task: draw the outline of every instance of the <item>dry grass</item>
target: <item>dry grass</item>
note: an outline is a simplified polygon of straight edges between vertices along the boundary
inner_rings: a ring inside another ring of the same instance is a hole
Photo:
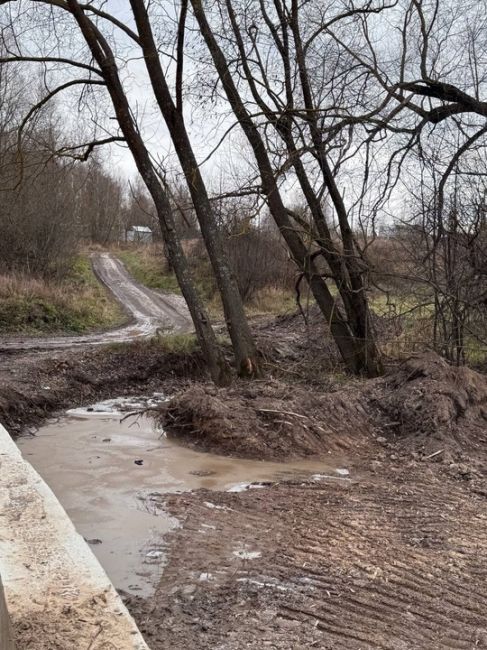
[[[74,262],[67,276],[61,281],[49,281],[18,274],[0,275],[0,331],[6,333],[16,333],[20,332],[29,334],[61,332],[85,332],[93,329],[114,327],[124,321],[124,315],[118,305],[98,282],[92,272],[89,260],[85,257],[79,256]]]
[[[180,290],[174,274],[168,271],[167,264],[161,245],[132,246],[124,246],[113,251],[116,256],[123,262],[132,276],[140,283],[152,289],[160,290],[172,293],[180,294]]]
[[[295,295],[292,291],[285,289],[273,287],[267,287],[257,291],[250,302],[246,305],[247,309],[247,313],[251,316],[268,315],[273,315],[290,314],[296,312],[296,306]],[[303,303],[303,308],[307,305]],[[306,297],[303,302],[306,303]]]
[[[151,288],[174,293],[181,293],[175,276],[167,270],[167,264],[161,246],[155,244],[140,246],[124,246],[113,251],[115,255],[122,260],[133,277],[142,284]],[[287,289],[272,287],[267,287],[255,292],[253,297],[246,305],[248,316],[273,315],[292,313],[296,308],[293,292]],[[220,297],[211,278],[211,271],[206,267],[194,269],[195,283],[205,303],[211,318],[216,319],[223,319],[223,311]]]

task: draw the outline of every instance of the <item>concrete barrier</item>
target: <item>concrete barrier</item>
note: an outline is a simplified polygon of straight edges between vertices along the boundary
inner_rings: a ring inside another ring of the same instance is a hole
[[[2,583],[0,577],[0,650],[15,650],[13,639],[11,626],[6,604]]]
[[[3,581],[5,601],[12,627],[16,650],[51,650],[55,648],[74,650],[85,648],[92,650],[149,650],[134,622],[108,578],[83,538],[78,534],[68,516],[51,490],[29,463],[25,460],[5,429],[0,424],[0,575]],[[1,616],[0,649],[13,650],[6,640],[10,634],[3,611]]]

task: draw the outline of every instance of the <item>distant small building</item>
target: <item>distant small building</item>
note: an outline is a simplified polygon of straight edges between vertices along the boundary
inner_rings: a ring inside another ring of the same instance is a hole
[[[153,239],[153,234],[151,228],[144,226],[136,226],[134,225],[127,229],[126,234],[126,242],[145,243],[151,243]]]

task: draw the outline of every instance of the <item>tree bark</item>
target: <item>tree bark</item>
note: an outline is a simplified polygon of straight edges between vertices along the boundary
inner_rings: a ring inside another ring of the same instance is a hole
[[[127,98],[120,80],[117,67],[113,53],[107,42],[93,23],[86,15],[76,0],[67,0],[68,7],[78,24],[85,40],[101,70],[120,126],[140,174],[154,202],[167,252],[192,318],[196,333],[213,381],[219,385],[228,385],[231,380],[231,372],[217,341],[208,316],[194,286],[190,273],[188,264],[176,231],[172,210],[169,199],[154,170],[149,153],[135,125]]]
[[[198,165],[185,125],[181,107],[177,107],[173,99],[161,65],[148,14],[143,0],[130,0],[147,69],[159,108],[166,123],[187,183],[222,300],[227,326],[236,359],[238,373],[242,376],[252,377],[261,375],[256,349],[248,323],[243,304],[225,247],[223,239],[215,219],[205,184]],[[181,87],[176,94],[181,97]]]
[[[304,243],[294,227],[283,204],[263,139],[248,112],[232,79],[225,56],[218,44],[206,17],[201,0],[191,0],[193,11],[201,32],[212,58],[232,109],[252,148],[260,173],[263,191],[266,195],[270,211],[298,266],[306,278],[319,307],[327,320],[332,334],[344,361],[349,370],[356,374],[367,374],[371,376],[378,374],[378,370],[368,363],[367,355],[363,353],[363,341],[357,340],[349,324],[342,314],[326,283],[319,273]]]
[[[360,363],[367,375],[372,377],[381,375],[383,371],[381,359],[375,342],[363,277],[357,249],[349,222],[346,208],[341,194],[338,188],[326,154],[322,135],[317,120],[300,32],[298,15],[299,7],[297,0],[292,0],[291,18],[289,22],[293,36],[296,50],[296,56],[304,103],[307,113],[307,119],[318,164],[337,215],[343,248],[343,262],[348,272],[348,280],[341,289],[349,322],[358,345],[358,353],[360,357]],[[313,216],[317,219],[317,227],[322,230],[327,227],[323,215],[315,212]]]

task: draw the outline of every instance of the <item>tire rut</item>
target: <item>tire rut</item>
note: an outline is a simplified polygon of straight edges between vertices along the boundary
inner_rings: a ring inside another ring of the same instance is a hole
[[[394,482],[362,479],[344,486],[333,483],[280,484],[266,490],[250,490],[241,494],[207,493],[168,498],[167,507],[182,520],[183,526],[168,539],[172,552],[155,598],[149,603],[131,598],[128,603],[154,650],[182,646],[228,650],[248,648],[363,650],[426,650],[487,648],[486,606],[487,602],[487,534],[484,511],[485,501],[454,480],[409,469],[394,475]],[[251,560],[237,562],[233,551],[241,547],[261,554]],[[204,506],[209,501],[218,507]]]

